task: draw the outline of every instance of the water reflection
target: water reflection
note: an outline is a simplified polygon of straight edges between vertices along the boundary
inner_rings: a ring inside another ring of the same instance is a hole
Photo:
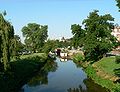
[[[66,91],[71,92],[87,92],[87,90],[83,89],[81,85],[80,84],[79,88],[70,88]],[[94,91],[93,90],[93,92],[94,92]]]
[[[108,89],[104,88],[99,85],[95,83],[94,82],[93,80],[89,79],[85,79],[84,82],[86,85],[86,89],[83,89],[81,85],[77,88],[70,88],[66,91],[71,92],[110,92]]]
[[[60,61],[65,62],[63,61],[68,61],[68,59],[64,58],[60,58]]]
[[[42,72],[46,73],[51,72],[55,72],[56,71],[58,67],[57,62],[51,61],[47,61],[47,62],[41,70]]]
[[[84,82],[85,83],[87,88],[87,92],[111,92],[109,90],[103,87],[102,87],[94,82],[94,81],[88,78],[89,79],[85,79]],[[82,91],[81,90],[81,92],[82,92]]]
[[[77,68],[75,63],[72,62],[72,60],[68,60],[68,61],[63,63],[58,57],[55,61],[48,61],[38,74],[31,79],[27,84],[23,86],[23,88],[22,92],[108,92],[106,91],[99,91],[91,90],[91,87],[93,88],[92,89],[96,88],[97,90],[98,87],[93,84],[90,80],[86,81],[84,80],[87,80],[87,76],[83,70],[81,69],[83,68]]]
[[[44,66],[43,68],[42,66],[42,68],[30,81],[25,85],[23,87],[20,91],[21,92],[32,92],[26,88],[30,88],[31,86],[31,88],[41,85],[47,85],[48,83],[48,73],[51,72],[55,72],[56,71],[58,66],[57,67],[57,62],[51,61],[47,61],[47,62]],[[33,90],[33,92],[34,92],[34,91]]]
[[[37,86],[38,85],[46,84],[47,85],[48,84],[48,80],[47,75],[49,74],[40,72],[28,82],[28,86],[33,87]]]
[[[82,88],[81,84],[78,88],[70,88],[69,87],[68,92],[109,92],[111,91],[95,83],[92,79],[88,78],[84,79],[83,82],[84,82],[86,86],[86,90]],[[75,63],[77,68],[81,68],[81,63],[77,62],[73,62]]]

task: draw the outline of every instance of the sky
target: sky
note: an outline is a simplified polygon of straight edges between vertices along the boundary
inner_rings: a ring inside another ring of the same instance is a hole
[[[15,31],[15,34],[19,35],[21,38],[23,43],[23,38],[21,30],[23,26],[27,25],[29,23],[37,23],[43,25],[48,25],[48,34],[50,39],[58,39],[61,37],[69,38],[72,37],[71,29],[71,25],[74,24],[79,24],[81,25],[83,20],[86,19],[90,12],[91,12],[94,10],[99,10],[99,14],[102,15],[110,13],[115,19],[114,23],[116,24],[116,23],[120,24],[120,12],[118,12],[118,8],[116,5],[116,4],[115,0],[0,0],[0,12],[3,12],[5,9],[7,13],[6,19],[10,21],[14,27]]]

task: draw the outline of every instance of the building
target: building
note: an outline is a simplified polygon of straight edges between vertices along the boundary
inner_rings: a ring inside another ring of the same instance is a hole
[[[64,37],[60,38],[59,42],[60,41],[61,42],[65,42],[66,40]]]
[[[115,36],[120,43],[120,26],[116,25],[113,30],[111,34]]]

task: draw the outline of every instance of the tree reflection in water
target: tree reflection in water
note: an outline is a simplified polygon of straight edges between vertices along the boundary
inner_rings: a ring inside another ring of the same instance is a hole
[[[32,87],[35,86],[45,84],[47,85],[48,84],[48,80],[47,75],[48,77],[48,72],[55,72],[57,70],[57,66],[58,67],[56,62],[52,61],[47,61],[47,62],[42,68],[36,75],[36,76],[33,77],[28,83],[28,85]]]
[[[86,89],[83,89],[80,84],[79,88],[70,88],[66,91],[71,92],[111,92],[109,90],[95,83],[94,82],[93,80],[89,79],[85,79],[84,82],[86,86]]]
[[[66,91],[71,92],[88,92],[85,90],[81,88],[83,87],[79,86],[79,88],[72,88],[74,89],[70,88]]]
[[[88,78],[83,81],[86,86],[86,89],[83,89],[80,84],[79,88],[70,88],[66,91],[69,92],[110,92],[110,90],[108,90],[108,89],[101,86],[95,83],[92,79]],[[81,68],[81,64],[78,62],[73,62],[75,63],[77,68]]]
[[[88,78],[89,79],[85,79],[84,82],[87,88],[87,92],[110,92],[110,90],[108,90],[108,89],[101,86],[94,82],[92,79]]]

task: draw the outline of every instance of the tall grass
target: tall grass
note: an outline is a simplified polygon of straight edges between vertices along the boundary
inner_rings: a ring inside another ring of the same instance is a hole
[[[73,56],[73,61],[76,62],[80,62],[84,61],[85,58],[84,57],[81,53],[78,53]]]

